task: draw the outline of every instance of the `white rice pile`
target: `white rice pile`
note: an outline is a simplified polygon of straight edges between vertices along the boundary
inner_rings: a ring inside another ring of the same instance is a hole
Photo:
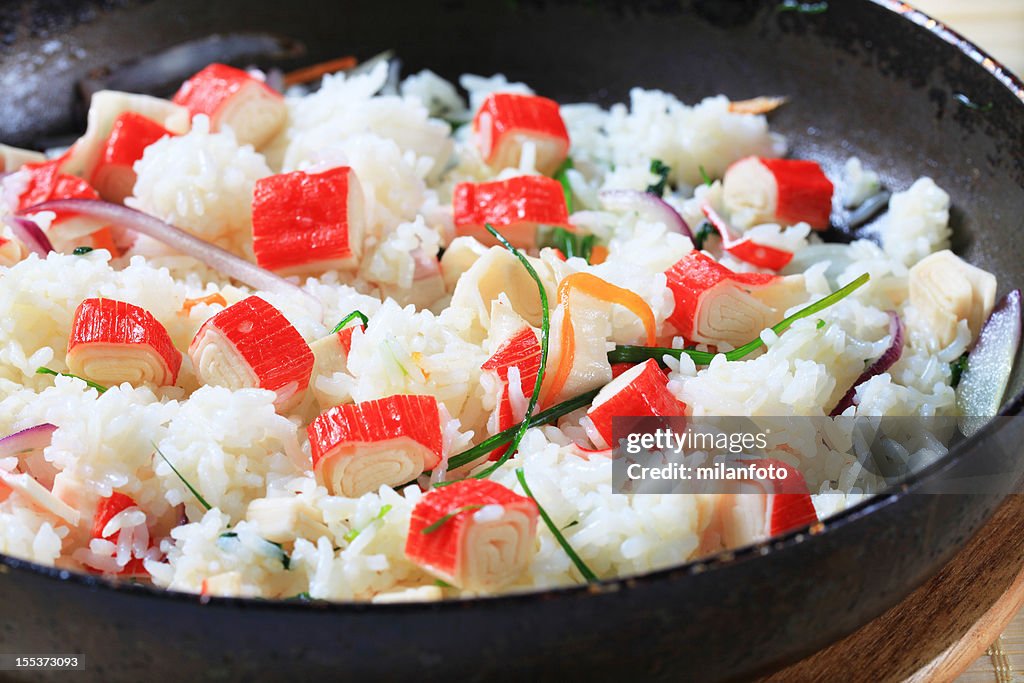
[[[45,422],[58,426],[44,459],[84,491],[106,497],[115,489],[133,497],[139,508],[117,521],[129,530],[144,512],[158,550],[143,558],[155,584],[181,590],[233,595],[382,601],[456,596],[402,554],[411,511],[422,492],[414,485],[397,492],[387,487],[353,500],[329,495],[313,476],[305,427],[319,409],[310,397],[290,415],[277,415],[270,391],[200,387],[186,356],[177,388],[112,387],[101,395],[77,379],[36,375],[41,365],[61,372],[74,310],[87,297],[103,296],[140,305],[162,322],[181,351],[221,304],[205,302],[184,313],[185,300],[220,293],[229,305],[250,294],[190,260],[141,241],[137,255],[110,261],[110,254],[32,256],[0,272],[0,435]],[[450,304],[451,287],[431,301],[406,306],[417,288],[415,252],[434,253],[452,240],[450,197],[455,182],[535,172],[529,159],[515,169],[488,169],[462,127],[454,134],[431,114],[466,121],[489,91],[531,92],[502,78],[463,77],[468,104],[452,85],[427,71],[404,80],[398,94],[382,95],[388,68],[383,64],[364,76],[327,76],[319,92],[288,97],[289,125],[263,154],[238,144],[230,131],[210,133],[205,117],[197,117],[189,134],[153,143],[136,167],[139,177],[129,204],[239,253],[251,254],[251,196],[254,182],[275,170],[312,169],[343,163],[353,166],[365,193],[370,228],[358,275],[329,273],[303,283],[326,310],[322,321],[302,302],[267,293],[309,343],[326,335],[335,321],[356,308],[370,316],[367,330],[354,333],[346,371],[313,379],[317,393],[334,405],[408,392],[435,395],[452,418],[445,428],[449,454],[481,440],[494,399],[479,369],[490,353],[473,312]],[[676,189],[665,198],[696,226],[703,200],[721,209],[721,184],[704,187],[700,168],[716,178],[742,156],[782,156],[786,142],[769,131],[765,117],[730,113],[722,95],[688,107],[668,93],[634,89],[629,102],[604,110],[590,104],[564,105],[576,169],[569,173],[585,226],[605,240],[611,254],[604,264],[544,259],[558,276],[587,271],[638,294],[652,308],[660,333],[674,305],[663,272],[693,248],[691,241],[660,223],[601,211],[596,192],[608,188],[642,189],[652,181],[651,159],[668,163]],[[696,415],[823,416],[888,342],[888,310],[907,313],[907,266],[948,244],[948,196],[926,177],[893,197],[878,246],[865,240],[850,245],[839,285],[869,271],[872,281],[849,298],[780,335],[764,333],[767,350],[741,361],[717,360],[698,370],[688,358],[672,363],[669,388]],[[554,425],[528,431],[517,455],[494,475],[494,480],[520,492],[513,469],[522,465],[536,496],[582,558],[601,576],[629,575],[695,558],[706,520],[694,495],[613,495],[610,458],[583,454],[571,441],[583,437],[578,411]],[[966,335],[937,353],[911,324],[903,357],[893,368],[861,385],[848,415],[949,415],[955,410],[948,363],[964,352]],[[112,542],[83,552],[67,522],[34,508],[17,492],[0,503],[0,552],[70,568],[124,566]],[[868,494],[851,454],[823,444],[800,458],[779,450],[779,457],[800,460],[823,515]],[[548,530],[541,525],[530,567],[513,589],[577,584],[581,577]],[[281,504],[301,507],[304,523],[276,546],[250,511]],[[806,225],[752,227],[758,239],[798,252],[817,240]],[[878,189],[877,176],[853,159],[846,168],[846,203],[854,206]],[[615,312],[610,340],[635,344],[643,332],[631,314]],[[816,300],[832,290],[823,263],[805,273],[806,301]],[[726,257],[722,262],[739,270],[751,267]]]

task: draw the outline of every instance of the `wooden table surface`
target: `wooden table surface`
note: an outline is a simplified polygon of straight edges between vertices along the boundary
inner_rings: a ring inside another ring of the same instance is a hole
[[[1024,0],[907,0],[913,5],[961,33],[987,51],[1017,74],[1024,77]]]

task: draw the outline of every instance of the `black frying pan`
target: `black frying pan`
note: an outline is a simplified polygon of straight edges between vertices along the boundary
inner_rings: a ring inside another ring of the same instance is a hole
[[[307,55],[275,54],[287,66],[351,53],[363,57],[394,47],[410,70],[429,67],[447,76],[501,71],[563,101],[623,101],[632,85],[668,89],[688,101],[721,91],[735,98],[786,93],[793,100],[773,117],[773,127],[789,136],[795,156],[820,159],[831,173],[852,153],[880,171],[887,185],[904,188],[918,175],[929,174],[953,196],[956,249],[999,277],[1002,292],[1024,283],[1024,247],[1016,235],[1024,206],[1024,86],[955,34],[893,0],[832,0],[824,14],[779,11],[777,0],[654,0],[623,5],[597,0],[473,2],[273,2],[192,0],[50,3],[23,0],[0,5],[0,85],[0,140],[29,144],[74,130],[77,82],[103,67],[217,33],[273,34]],[[121,586],[0,556],[0,652],[84,653],[92,680],[305,678],[318,675],[349,679],[576,679],[736,679],[768,671],[836,640],[890,607],[930,576],[973,535],[1020,477],[1021,422],[1016,417],[1003,419],[903,486],[840,515],[814,536],[798,534],[712,560],[592,587],[429,605],[291,604],[217,598],[204,605],[196,596]],[[929,494],[975,474],[996,472],[1005,485],[973,493]],[[1022,411],[1022,377],[1016,376],[1005,415]],[[223,58],[256,61],[235,44]],[[841,680],[857,672],[835,672]]]

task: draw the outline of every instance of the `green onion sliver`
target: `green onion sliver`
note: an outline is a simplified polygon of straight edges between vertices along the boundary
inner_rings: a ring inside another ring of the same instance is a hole
[[[368,325],[368,317],[359,310],[354,310],[346,316],[333,328],[331,333],[334,334],[345,328],[349,323],[358,318],[364,326]]]
[[[186,487],[195,497],[202,506],[208,511],[213,508],[203,497],[183,476],[157,446],[155,442],[150,442],[156,452],[171,469],[172,471]]]
[[[574,550],[562,533],[554,523],[541,504],[537,500],[528,486],[523,469],[518,467],[515,471],[518,480],[525,494],[537,504],[539,514],[551,533],[587,582],[596,582],[600,580]]]
[[[83,381],[88,386],[96,390],[101,394],[107,391],[109,388],[82,377],[69,373],[55,371],[47,367],[38,367],[35,374],[42,374],[47,375],[69,377]]]
[[[662,347],[651,347],[624,345],[617,347],[608,354],[608,358],[611,363],[639,363],[652,358],[661,361],[666,354],[679,359],[685,352],[696,364],[709,365],[717,354],[691,349],[677,349]],[[789,316],[771,328],[776,334],[781,334],[798,320],[809,317],[835,304],[868,282],[870,278],[869,274],[865,273],[845,286]],[[723,354],[728,361],[739,360],[765,344],[759,336],[753,340],[742,346]]]

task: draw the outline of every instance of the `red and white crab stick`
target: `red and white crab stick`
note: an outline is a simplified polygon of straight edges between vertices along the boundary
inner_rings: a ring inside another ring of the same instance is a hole
[[[749,157],[733,163],[723,177],[723,201],[734,220],[750,225],[762,223],[776,223],[787,225],[805,222],[816,230],[828,229],[832,203],[833,186],[817,162],[807,160],[777,159]]]
[[[253,246],[257,262],[262,267],[284,275],[357,267],[361,253],[365,223],[364,198],[358,178],[350,167],[337,167],[318,173],[294,172],[270,176],[256,181],[252,206]]]
[[[519,164],[524,144],[532,141],[536,149],[535,167],[539,172],[548,175],[553,174],[567,158],[570,143],[569,136],[557,103],[550,99],[533,95],[505,93],[495,93],[487,97],[474,118],[472,127],[475,140],[485,162],[495,168],[515,167]]]
[[[71,372],[102,384],[114,385],[127,382],[135,386],[150,383],[160,386],[173,385],[176,381],[183,356],[174,346],[164,326],[148,311],[132,304],[111,299],[93,298],[84,300],[76,309],[67,351],[66,362]]]
[[[104,144],[90,179],[93,186],[104,200],[120,203],[131,194],[137,177],[133,167],[134,163],[142,158],[144,152],[147,147],[162,138],[173,134],[159,123],[137,113],[128,111],[118,116],[109,135]]]
[[[116,544],[121,536],[121,530],[108,534],[104,533],[108,524],[119,514],[131,508],[136,508],[137,504],[133,498],[122,493],[114,491],[109,497],[99,499],[92,519],[91,538],[109,540]],[[143,558],[131,557],[116,575],[123,578],[144,577],[149,575],[144,566]]]
[[[786,477],[769,480],[751,480],[744,485],[748,492],[719,494],[712,515],[712,520],[706,533],[711,536],[712,545],[717,545],[715,535],[723,548],[734,548],[747,545],[815,523],[818,519],[806,482],[799,470],[779,460],[771,459],[760,459],[742,464],[785,471]]]
[[[62,159],[55,159],[37,164],[26,164],[17,172],[23,175],[25,183],[16,203],[16,212],[27,213],[31,207],[51,200],[68,199],[98,200],[100,196],[90,184],[81,178],[62,172]],[[114,257],[121,253],[115,245],[110,229],[102,222],[73,213],[62,213],[58,212],[48,229],[48,235],[59,248],[69,249],[80,246],[108,249]]]
[[[540,369],[541,345],[534,330],[528,326],[524,326],[504,341],[490,358],[481,365],[481,370],[494,375],[498,388],[497,405],[487,426],[491,434],[498,433],[525,419],[525,413]],[[497,461],[504,453],[508,446],[503,446],[492,452],[490,458]]]
[[[204,114],[209,115],[212,131],[219,131],[225,126],[230,127],[241,144],[250,144],[257,148],[267,143],[282,128],[287,118],[287,108],[282,95],[245,71],[215,62],[194,75],[182,85],[172,99],[173,103],[186,107],[192,116]]]
[[[275,404],[279,411],[287,411],[300,403],[308,386],[314,362],[313,353],[301,335],[277,309],[258,296],[251,296],[217,313],[204,323],[189,346],[188,352],[200,382],[236,389],[249,387],[266,389],[277,393]]]
[[[789,301],[789,282],[785,277],[763,273],[737,273],[720,264],[702,252],[693,250],[665,272],[667,283],[675,301],[675,308],[668,320],[688,341],[701,343],[743,345],[766,328],[780,321],[785,310],[793,302]]]
[[[497,245],[496,239],[486,231],[485,224],[490,224],[507,238],[516,247],[531,248],[537,245],[537,228],[541,225],[571,229],[563,189],[558,181],[543,176],[527,175],[504,180],[476,184],[467,182],[456,185],[453,196],[453,209],[456,234],[471,236],[488,245]]]
[[[438,402],[433,396],[401,394],[366,402],[336,406],[319,415],[307,428],[311,447],[314,472],[331,494],[353,498],[375,491],[382,485],[396,486],[409,482],[424,472],[437,466],[443,457],[443,439]]]
[[[599,449],[614,447],[613,430],[613,417],[669,417],[684,416],[687,406],[676,398],[667,388],[668,378],[653,358],[633,367],[614,379],[599,391],[587,413],[587,433]]]
[[[446,582],[464,590],[475,591],[491,590],[511,583],[525,571],[535,550],[538,510],[534,501],[490,480],[469,478],[453,484],[431,490],[422,497],[413,509],[404,553],[410,560]]]

